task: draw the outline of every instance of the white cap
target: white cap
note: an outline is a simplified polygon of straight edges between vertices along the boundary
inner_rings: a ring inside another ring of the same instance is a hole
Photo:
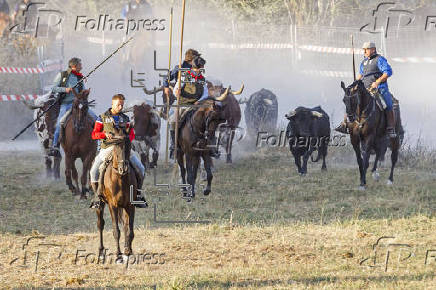
[[[376,48],[376,46],[374,42],[365,42],[362,47],[363,49]]]

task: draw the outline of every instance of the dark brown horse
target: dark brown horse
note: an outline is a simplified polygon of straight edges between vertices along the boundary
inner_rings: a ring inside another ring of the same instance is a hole
[[[375,99],[367,90],[361,80],[359,80],[346,87],[342,81],[341,86],[345,93],[343,100],[346,106],[346,110],[348,117],[352,123],[350,127],[351,130],[350,137],[356,156],[359,167],[360,175],[360,189],[365,189],[366,183],[366,174],[369,164],[370,153],[375,150],[375,161],[371,172],[376,173],[377,164],[381,157],[385,153],[389,142],[391,150],[391,169],[387,184],[392,186],[394,169],[398,158],[398,153],[400,145],[400,138],[398,134],[396,138],[387,139],[386,130],[386,120],[385,113],[378,106]],[[400,132],[401,125],[398,111],[395,107],[396,113],[396,132]]]
[[[114,145],[111,160],[106,169],[101,173],[100,180],[103,187],[102,190],[105,204],[108,205],[112,220],[113,233],[117,246],[117,256],[121,255],[120,244],[120,237],[119,222],[123,225],[124,229],[125,245],[124,254],[128,256],[132,254],[132,243],[134,236],[133,226],[134,222],[135,208],[131,203],[130,192],[137,194],[137,180],[135,176],[135,172],[129,162],[130,156],[130,142],[127,136],[119,130],[110,143]],[[96,210],[98,220],[97,225],[99,230],[100,240],[100,245],[99,250],[101,256],[104,250],[103,241],[103,231],[105,222],[103,218],[104,206],[100,209]]]
[[[208,99],[202,102],[200,107],[196,110],[188,111],[180,125],[178,137],[178,147],[176,156],[180,171],[183,184],[186,184],[186,172],[187,174],[187,181],[190,186],[190,190],[185,191],[187,197],[195,197],[195,183],[197,176],[197,172],[202,157],[207,176],[207,187],[202,193],[207,196],[211,191],[211,184],[213,177],[211,168],[212,162],[209,150],[215,150],[218,145],[215,135],[215,132],[218,126],[225,121],[222,115],[222,111],[221,107],[215,104],[215,101],[224,101],[229,93],[229,89],[227,89],[220,97]],[[184,162],[184,155],[186,158],[186,169]]]
[[[88,97],[90,90],[89,90],[84,90],[79,94],[75,93],[74,90],[75,98],[72,105],[72,109],[70,117],[65,124],[64,136],[61,135],[61,144],[65,154],[65,169],[66,183],[74,195],[80,195],[80,199],[86,199],[86,194],[89,190],[87,187],[89,172],[97,150],[97,142],[91,138],[94,122],[88,113],[89,104]],[[77,158],[81,159],[83,166],[81,178],[81,191],[79,190],[78,177],[78,173],[75,165],[75,161]],[[72,179],[73,178],[76,186],[73,186]]]
[[[61,154],[56,154],[58,155],[52,157],[48,155],[50,148],[51,148],[55,130],[57,118],[59,113],[60,108],[60,104],[57,103],[41,117],[36,120],[35,125],[35,129],[39,140],[42,147],[44,151],[44,156],[46,172],[46,178],[53,177],[56,179],[60,179],[60,165],[62,158]],[[24,103],[30,110],[35,110],[34,114],[34,118],[37,118],[44,111],[48,109],[56,100],[56,96],[52,94],[47,94],[40,97],[36,100],[34,105],[28,104],[25,100]]]

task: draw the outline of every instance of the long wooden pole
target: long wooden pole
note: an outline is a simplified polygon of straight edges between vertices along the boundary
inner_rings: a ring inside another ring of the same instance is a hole
[[[179,94],[175,97],[177,97],[177,106],[175,115],[176,119],[175,133],[174,156],[174,160],[175,164],[177,164],[176,159],[177,161],[178,140],[178,121],[179,117],[180,101],[181,80],[182,57],[183,55],[183,43],[184,27],[185,7],[185,0],[183,0],[182,13],[181,32],[180,53],[179,65],[178,78],[178,90]]]
[[[171,8],[170,17],[170,23],[169,44],[169,52],[168,73],[168,85],[170,82],[171,65],[172,45],[172,38],[173,18],[173,8]],[[168,162],[168,150],[169,144],[168,146],[169,134],[169,112],[171,107],[169,103],[169,95],[167,95],[166,98],[167,103],[166,118],[167,122],[166,133],[166,146],[165,163],[167,166]]]
[[[355,61],[354,46],[353,35],[351,35],[351,39],[352,53],[352,58],[353,72],[353,76],[355,82],[356,80],[356,74],[355,65]]]

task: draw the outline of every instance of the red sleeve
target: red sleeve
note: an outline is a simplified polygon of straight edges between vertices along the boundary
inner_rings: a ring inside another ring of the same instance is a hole
[[[96,121],[95,123],[94,130],[92,132],[92,139],[105,139],[106,137],[106,136],[103,130],[103,123]]]
[[[134,129],[133,127],[131,128],[130,127],[130,123],[127,124],[127,128],[130,128],[130,129],[129,132],[129,137],[130,141],[133,141],[135,137]]]

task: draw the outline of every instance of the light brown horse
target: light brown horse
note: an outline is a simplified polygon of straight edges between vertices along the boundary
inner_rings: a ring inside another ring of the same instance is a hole
[[[80,195],[80,199],[86,199],[86,192],[90,192],[87,187],[88,177],[91,166],[96,154],[97,146],[97,142],[91,138],[94,122],[88,113],[89,102],[88,101],[88,96],[91,90],[87,89],[78,94],[74,92],[75,98],[72,105],[71,117],[66,121],[65,126],[64,136],[61,136],[61,144],[65,154],[65,169],[66,183],[74,195]],[[75,161],[78,157],[81,159],[83,166],[81,178],[81,191],[79,190],[78,177],[78,173],[75,165]],[[72,184],[72,178],[74,179],[76,187]]]
[[[130,196],[130,192],[137,193],[137,181],[133,167],[129,164],[130,154],[130,142],[127,136],[121,132],[117,132],[110,142],[113,146],[112,156],[107,168],[101,174],[100,179],[104,201],[108,205],[112,220],[113,233],[117,246],[117,256],[121,255],[120,245],[119,241],[120,237],[119,223],[123,224],[124,229],[125,245],[124,253],[127,257],[132,254],[132,243],[134,236],[133,226],[134,222],[135,208],[131,203]],[[100,242],[99,252],[101,256],[104,250],[103,241],[103,231],[105,222],[103,218],[104,208],[104,204],[101,208],[96,210],[98,220],[97,225],[99,230]]]
[[[224,101],[230,92],[227,88],[220,97],[216,98],[211,97],[203,102],[197,110],[188,111],[180,124],[178,138],[178,147],[176,156],[179,166],[183,184],[186,184],[186,170],[187,172],[187,181],[190,186],[190,190],[185,189],[185,197],[195,197],[195,184],[198,169],[201,157],[203,159],[207,177],[207,187],[202,193],[207,196],[211,191],[211,184],[213,177],[211,169],[212,161],[210,155],[210,150],[217,150],[218,145],[215,134],[218,125],[226,121],[222,115],[222,108],[215,103],[215,101]],[[185,170],[184,157],[186,155],[186,168]]]

